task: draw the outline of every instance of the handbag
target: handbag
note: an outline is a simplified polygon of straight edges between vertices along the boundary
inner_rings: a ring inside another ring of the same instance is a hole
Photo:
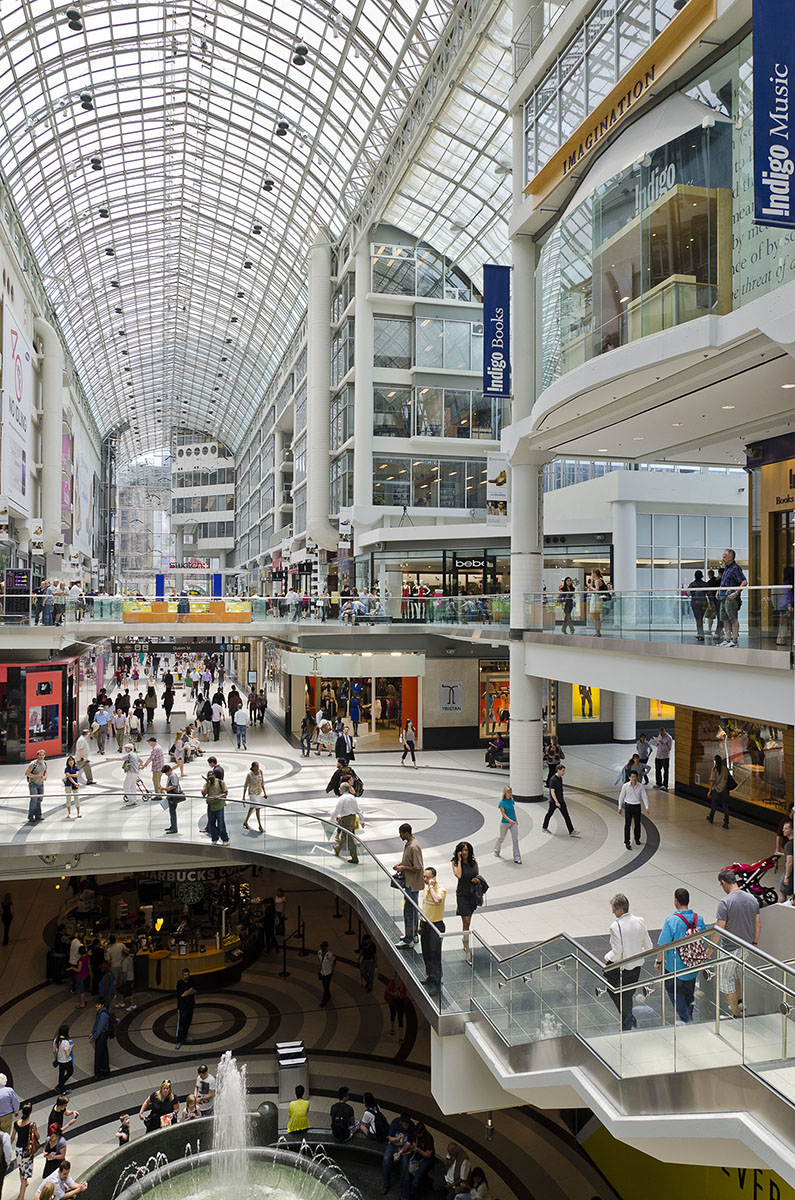
[[[473,899],[476,906],[483,906],[485,895],[489,888],[487,881],[479,874],[478,882],[472,884]]]
[[[41,1138],[37,1126],[35,1122],[31,1122],[28,1140],[28,1155],[33,1158],[41,1146]]]
[[[403,872],[397,871],[391,875],[391,887],[401,890],[406,890],[405,876]]]
[[[727,789],[729,793],[733,792],[738,786],[738,782],[731,773],[728,774]]]

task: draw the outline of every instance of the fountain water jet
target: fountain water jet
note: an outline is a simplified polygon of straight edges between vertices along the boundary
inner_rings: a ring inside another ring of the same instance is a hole
[[[227,1196],[241,1195],[248,1181],[249,1156],[246,1152],[249,1144],[246,1098],[247,1084],[246,1065],[239,1068],[230,1051],[226,1051],[221,1058],[217,1070],[214,1106],[213,1147],[217,1154],[213,1160],[213,1183],[220,1194]],[[230,1150],[238,1153],[222,1153]]]

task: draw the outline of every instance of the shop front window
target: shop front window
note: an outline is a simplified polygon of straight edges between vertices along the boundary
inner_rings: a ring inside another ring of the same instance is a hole
[[[435,460],[412,460],[412,501],[414,507],[439,507],[439,463]]]
[[[730,804],[742,803],[782,817],[791,806],[791,789],[787,785],[787,769],[784,740],[789,735],[791,751],[791,730],[757,722],[740,717],[698,711],[694,713],[694,735],[691,743],[689,780],[704,789],[708,788],[715,755],[728,764],[737,786],[731,793]]]
[[[479,664],[479,732],[481,738],[492,738],[498,731],[505,738],[509,738],[510,726],[510,691],[509,664],[504,661],[490,661],[482,660]]]
[[[443,394],[442,388],[417,388],[415,395],[415,435],[419,437],[440,437],[442,433],[442,416]]]

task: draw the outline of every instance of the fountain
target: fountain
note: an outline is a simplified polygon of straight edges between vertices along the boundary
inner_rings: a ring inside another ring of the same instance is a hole
[[[351,1185],[342,1171],[322,1147],[313,1147],[304,1142],[297,1154],[285,1149],[282,1137],[275,1147],[252,1147],[249,1143],[249,1121],[246,1098],[246,1068],[239,1066],[228,1050],[222,1057],[217,1068],[212,1150],[192,1153],[189,1145],[183,1158],[170,1162],[162,1152],[154,1155],[141,1167],[134,1164],[123,1172],[114,1191],[113,1200],[261,1200],[362,1200],[361,1193]]]

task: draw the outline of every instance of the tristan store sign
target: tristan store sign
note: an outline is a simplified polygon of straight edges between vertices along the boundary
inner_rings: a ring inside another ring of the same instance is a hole
[[[687,4],[666,27],[610,92],[547,163],[538,172],[524,190],[525,194],[531,196],[536,207],[561,184],[574,174],[605,141],[608,137],[637,107],[714,21],[717,15],[717,0],[688,0]]]

